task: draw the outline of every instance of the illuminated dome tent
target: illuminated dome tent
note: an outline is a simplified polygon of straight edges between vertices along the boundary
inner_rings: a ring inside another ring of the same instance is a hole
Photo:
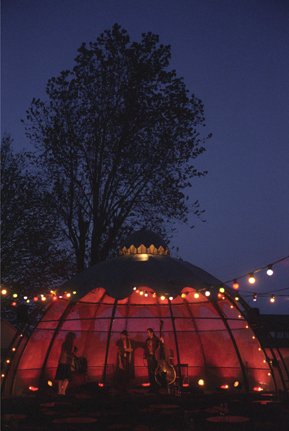
[[[161,319],[164,323],[163,329],[166,346],[172,350],[174,355],[173,362],[181,383],[194,387],[202,379],[207,389],[231,388],[239,382],[242,389],[247,391],[262,387],[264,391],[277,389],[276,382],[270,362],[247,320],[241,306],[250,308],[244,301],[235,299],[236,291],[226,286],[223,293],[219,292],[221,282],[205,271],[185,261],[170,257],[168,247],[161,237],[143,228],[130,236],[121,247],[118,257],[97,264],[78,274],[61,286],[56,295],[47,305],[42,317],[24,349],[13,378],[13,394],[24,393],[29,386],[41,387],[54,378],[61,346],[68,331],[77,333],[78,356],[86,356],[88,365],[88,381],[111,386],[116,362],[116,344],[122,330],[127,329],[130,338],[145,342],[148,327],[152,327],[158,336]],[[148,383],[147,369],[143,364],[143,348],[135,351],[135,385]]]

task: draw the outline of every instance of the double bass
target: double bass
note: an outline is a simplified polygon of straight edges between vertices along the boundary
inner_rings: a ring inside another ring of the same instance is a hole
[[[175,382],[176,376],[176,372],[174,367],[171,362],[172,351],[160,340],[160,344],[155,353],[155,357],[158,363],[157,367],[155,371],[155,379],[158,384],[163,387],[166,387],[170,385]],[[163,338],[163,325],[164,323],[161,319],[160,324],[160,338],[164,339]]]

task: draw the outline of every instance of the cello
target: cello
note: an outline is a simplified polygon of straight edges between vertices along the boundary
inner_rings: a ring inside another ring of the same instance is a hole
[[[172,352],[160,339],[160,343],[155,353],[155,357],[158,363],[157,367],[155,371],[155,379],[158,384],[164,388],[174,383],[176,376],[176,372],[174,367],[171,363]],[[160,338],[164,339],[163,338],[163,325],[164,323],[162,319],[160,322]]]

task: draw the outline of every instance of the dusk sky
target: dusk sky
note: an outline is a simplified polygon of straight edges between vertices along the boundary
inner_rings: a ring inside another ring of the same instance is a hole
[[[170,67],[176,69],[177,75],[183,77],[188,89],[203,101],[206,120],[206,132],[214,135],[206,144],[206,152],[196,159],[196,168],[208,170],[207,177],[194,179],[190,194],[192,203],[199,198],[201,209],[205,209],[205,223],[191,216],[190,223],[195,225],[194,230],[180,224],[171,244],[179,247],[178,255],[172,254],[198,266],[225,282],[242,276],[289,256],[289,2],[285,0],[2,0],[2,136],[5,131],[12,135],[16,149],[30,148],[21,121],[33,98],[46,99],[45,89],[48,79],[64,70],[73,68],[77,50],[83,42],[95,41],[99,34],[117,23],[127,30],[132,41],[141,41],[141,33],[150,31],[160,36],[160,43],[171,46],[172,57]],[[274,274],[268,278],[265,270],[257,272],[254,287],[249,284],[246,277],[239,280],[241,294],[250,306],[258,307],[261,313],[289,314],[289,257],[273,266]],[[274,305],[269,302],[270,296],[260,297],[264,292],[277,293]],[[257,302],[252,301],[253,293],[259,294]]]

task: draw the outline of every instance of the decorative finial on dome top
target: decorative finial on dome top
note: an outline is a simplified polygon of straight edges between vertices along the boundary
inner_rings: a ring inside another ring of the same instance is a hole
[[[148,254],[169,255],[170,253],[167,245],[161,236],[158,235],[151,231],[150,231],[143,228],[135,232],[126,239],[122,245],[119,251],[119,255],[138,254]]]

